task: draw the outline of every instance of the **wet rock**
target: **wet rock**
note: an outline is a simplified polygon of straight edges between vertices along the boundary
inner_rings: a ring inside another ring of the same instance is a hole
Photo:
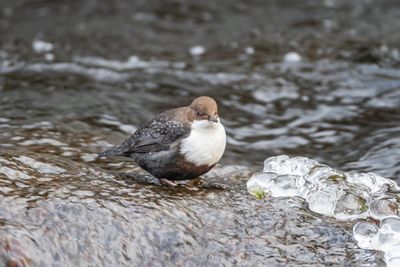
[[[4,264],[4,266],[9,267],[23,267],[32,266],[32,260],[28,257],[26,255],[24,251],[24,247],[22,245],[18,240],[14,239],[4,239],[0,241],[0,263]]]

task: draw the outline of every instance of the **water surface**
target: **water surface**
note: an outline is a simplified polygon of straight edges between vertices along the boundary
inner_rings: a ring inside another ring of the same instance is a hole
[[[374,172],[398,182],[400,173],[400,134],[399,8],[396,1],[288,1],[246,1],[221,1],[217,3],[192,1],[79,1],[75,3],[23,0],[0,4],[0,204],[1,262],[19,261],[36,266],[138,266],[160,266],[167,261],[172,266],[230,265],[307,266],[369,264],[382,265],[382,254],[360,249],[352,235],[352,224],[311,212],[301,198],[273,198],[258,201],[246,192],[246,183],[252,173],[261,170],[264,158],[277,155],[305,156],[345,171]],[[209,95],[217,99],[228,136],[228,145],[220,166],[206,176],[206,184],[197,192],[164,188],[127,159],[94,160],[97,153],[129,136],[143,121],[166,109],[187,104],[197,95]],[[300,55],[300,61],[283,60],[290,51]]]

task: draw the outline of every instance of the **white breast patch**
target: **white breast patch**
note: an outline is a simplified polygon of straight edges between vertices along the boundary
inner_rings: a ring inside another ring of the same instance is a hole
[[[220,159],[224,152],[226,144],[226,135],[225,130],[223,126],[220,122],[217,123],[204,120],[199,121],[197,120],[192,123],[191,130],[191,134],[186,138],[182,140],[180,151],[185,157],[185,159],[193,163],[198,166],[203,165],[208,165],[208,166],[216,164]]]

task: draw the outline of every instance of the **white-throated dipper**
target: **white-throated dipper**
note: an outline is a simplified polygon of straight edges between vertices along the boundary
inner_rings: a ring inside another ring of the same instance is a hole
[[[147,122],[135,132],[119,146],[112,148],[101,153],[98,157],[119,156],[126,156],[134,159],[139,166],[157,178],[163,183],[168,185],[175,186],[177,180],[187,180],[196,178],[212,169],[221,158],[224,152],[226,144],[226,135],[225,130],[219,119],[217,104],[215,100],[207,96],[202,96],[197,98],[188,106],[173,109],[163,112]]]

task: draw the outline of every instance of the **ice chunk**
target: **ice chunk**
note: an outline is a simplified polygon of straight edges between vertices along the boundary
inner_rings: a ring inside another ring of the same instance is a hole
[[[247,183],[247,188],[249,193],[250,193],[258,198],[260,198],[265,195],[270,195],[271,193],[269,189],[269,184],[272,182],[273,178],[277,176],[277,174],[273,173],[255,173],[249,180]]]
[[[400,237],[399,233],[395,233],[390,231],[386,231],[381,228],[378,233],[372,240],[371,244],[373,249],[380,250],[385,252],[391,250],[391,247],[395,245],[400,243]],[[400,257],[400,254],[397,255]]]
[[[395,257],[397,258],[390,258],[386,260],[386,266],[389,267],[396,267],[400,266],[400,257]],[[397,245],[393,247],[395,251],[396,250],[399,251],[400,247],[399,243],[398,245]]]
[[[395,197],[386,196],[374,200],[370,205],[370,213],[373,218],[378,219],[383,219],[388,217],[397,216],[398,214],[399,207]]]
[[[277,169],[286,162],[289,158],[289,157],[285,155],[281,155],[281,156],[272,157],[268,158],[264,161],[264,167],[263,172],[273,172],[279,174],[280,174]]]
[[[293,175],[279,175],[274,177],[269,185],[269,189],[273,197],[281,197],[298,196],[299,194],[299,189],[304,185],[304,181],[301,177]]]
[[[320,189],[325,187],[333,183],[338,183],[339,181],[343,181],[345,178],[343,174],[327,166],[323,165],[317,165],[311,169],[309,173],[305,176],[305,180],[310,183],[310,187],[313,189]]]
[[[376,220],[380,220],[380,226],[365,221],[357,223],[353,228],[354,237],[361,248],[379,250],[384,251],[384,258],[388,266],[400,266],[400,201],[397,194],[400,190],[399,186],[393,181],[372,173],[358,173],[354,172],[344,173],[305,157],[295,157],[291,158],[285,155],[268,158],[264,162],[263,172],[253,175],[247,183],[249,192],[259,197],[266,195],[277,197],[287,197],[296,196],[305,199],[311,211],[342,220],[353,220],[371,217]]]
[[[400,257],[400,217],[394,217],[390,218],[387,218],[381,221],[380,228],[379,228],[373,224],[365,222],[360,222],[354,226],[353,231],[354,236],[358,243],[361,248],[368,249],[380,250],[384,252],[384,258],[388,266],[398,266],[399,261]]]
[[[400,218],[398,218],[392,217],[394,218],[390,218],[384,219],[381,223],[381,230],[393,232],[400,234]]]
[[[388,187],[396,188],[398,186],[392,181],[384,178],[373,173],[359,173],[352,171],[354,172],[351,172],[347,173],[347,182],[355,184],[359,186],[363,186],[368,189],[371,193],[375,193],[379,191],[386,190],[387,186]]]
[[[372,249],[372,243],[371,245],[372,240],[376,235],[378,233],[379,229],[376,225],[368,222],[358,222],[353,228],[353,233],[354,237],[358,243],[358,247],[365,249]]]
[[[334,213],[334,217],[338,219],[346,220],[351,219],[355,219],[363,217],[367,217],[368,205],[366,198],[363,196],[352,193],[345,192],[338,201]]]
[[[276,197],[305,196],[305,192],[301,190],[303,190],[305,181],[302,177],[294,175],[277,175],[276,173],[269,172],[265,173],[257,173],[252,176],[247,183],[247,187],[249,192],[254,195],[258,197],[265,195]],[[308,190],[305,191],[308,192]]]
[[[287,174],[303,176],[307,174],[310,170],[310,169],[319,163],[315,161],[304,157],[298,157],[290,158],[285,155],[281,155],[283,156],[271,157],[264,161],[264,167],[263,172],[274,172],[280,175],[284,175]]]
[[[317,213],[329,216],[333,216],[337,202],[337,200],[343,193],[339,187],[335,185],[330,186],[326,187],[321,190],[314,190],[309,193],[306,199],[309,204],[309,209]]]

